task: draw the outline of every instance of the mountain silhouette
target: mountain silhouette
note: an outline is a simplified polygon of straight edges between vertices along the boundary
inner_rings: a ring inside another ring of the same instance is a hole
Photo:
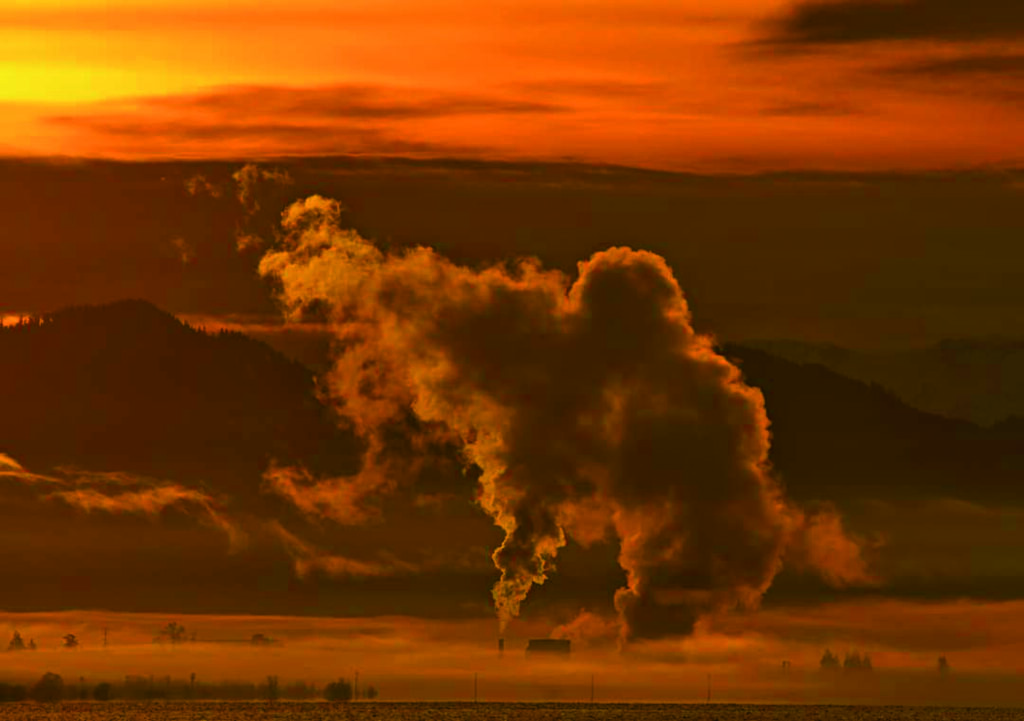
[[[473,475],[462,473],[459,455],[450,448],[430,446],[431,457],[417,464],[413,492],[380,500],[382,523],[328,524],[269,489],[262,476],[270,463],[304,466],[315,479],[349,476],[360,469],[363,446],[336,409],[321,399],[313,372],[263,343],[234,332],[205,333],[143,301],[125,301],[108,305],[72,308],[0,330],[0,452],[48,482],[36,482],[33,475],[0,479],[0,524],[9,553],[3,557],[4,583],[0,584],[0,609],[26,611],[96,608],[153,612],[183,612],[371,615],[376,613],[450,615],[476,590],[489,587],[489,561],[484,551],[469,571],[461,567],[468,539],[492,545],[493,523],[472,503]],[[99,492],[109,499],[157,488],[210,498],[218,513],[243,534],[236,547],[203,505],[188,500],[149,507],[114,507],[105,512],[62,501],[60,492]],[[416,560],[432,553],[454,558],[455,569],[435,572],[451,597],[437,592],[425,599],[413,565],[397,577],[373,573],[374,563],[387,563],[391,553]],[[339,576],[296,570],[296,558],[339,553],[372,570]],[[389,458],[410,452],[400,437],[388,440]],[[442,514],[433,510],[447,498],[458,498]],[[391,522],[407,533],[392,533]]]
[[[1012,419],[989,429],[965,420],[948,418],[913,408],[885,388],[843,376],[819,364],[792,362],[755,348],[730,344],[723,352],[739,364],[747,381],[763,390],[772,426],[772,461],[790,493],[798,498],[834,500],[862,498],[895,500],[942,496],[981,501],[1000,501],[1016,499],[1019,479],[1024,476],[1024,423]]]
[[[953,418],[962,418],[984,425],[994,425],[1013,416],[1024,416],[1024,339],[950,339],[925,347],[901,350],[862,351],[834,345],[782,340],[749,341],[744,344],[801,364],[820,364],[843,375],[869,383],[877,383],[895,393],[901,400],[919,409]]]
[[[313,373],[262,343],[235,332],[207,334],[142,301],[126,301],[105,305],[67,309],[0,331],[0,449],[34,471],[67,465],[94,470],[117,470],[179,480],[213,480],[227,492],[257,481],[271,458],[283,463],[301,462],[312,469],[329,473],[348,473],[358,468],[359,442],[318,397]]]
[[[398,425],[394,453],[431,453],[415,479],[405,479],[402,492],[382,502],[380,522],[351,526],[319,522],[260,484],[269,462],[303,464],[317,477],[349,474],[359,469],[362,447],[339,408],[324,401],[313,372],[262,342],[233,332],[205,333],[141,300],[107,305],[72,308],[0,331],[0,450],[37,474],[62,468],[133,473],[198,489],[224,502],[227,512],[251,534],[248,548],[229,553],[221,531],[205,526],[181,506],[163,511],[160,524],[131,514],[92,514],[45,499],[52,489],[7,483],[0,522],[13,550],[41,535],[53,539],[28,558],[12,554],[0,592],[0,608],[27,610],[93,607],[156,611],[173,608],[199,612],[452,614],[494,582],[488,551],[500,540],[491,520],[472,502],[475,478],[462,472],[457,449],[403,449]],[[861,508],[861,523],[877,522],[858,501],[892,501],[895,515],[878,521],[907,526],[903,501],[955,498],[995,507],[1014,498],[1017,480],[1024,475],[1024,421],[1018,417],[988,428],[914,409],[883,388],[843,376],[821,365],[796,363],[751,347],[726,345],[722,350],[764,394],[772,427],[771,462],[790,496],[801,502],[834,501],[844,513]],[[607,599],[622,582],[615,544],[599,544],[587,552],[571,543],[563,555],[565,572],[544,586],[533,603],[580,598]],[[326,553],[355,554],[364,559],[421,559],[423,565],[394,576],[359,578],[295,577],[293,549],[265,529],[275,522]],[[893,593],[992,597],[1019,593],[1017,586],[983,568],[956,586],[905,581]],[[819,598],[825,591],[794,576],[773,586],[773,598]],[[888,568],[894,568],[923,541],[912,533],[886,547]],[[462,559],[466,549],[481,549],[477,555]]]
[[[0,419],[2,450],[35,470],[63,466],[127,471],[180,480],[213,480],[228,493],[255,482],[270,461],[298,463],[324,475],[350,473],[359,468],[360,444],[336,410],[321,400],[312,372],[261,342],[236,332],[205,333],[144,301],[123,301],[107,305],[70,308],[0,331],[0,395],[5,399]],[[793,362],[753,347],[727,344],[722,351],[739,364],[747,381],[763,390],[772,424],[772,461],[790,493],[800,499],[910,498],[924,494],[983,500],[1009,498],[1024,470],[1024,422],[1014,418],[990,428],[917,410],[880,386],[843,376],[821,364]]]

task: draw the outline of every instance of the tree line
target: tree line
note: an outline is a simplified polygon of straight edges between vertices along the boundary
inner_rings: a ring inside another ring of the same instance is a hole
[[[862,654],[856,651],[846,654],[842,661],[830,649],[826,649],[820,660],[820,667],[822,671],[872,671],[874,667],[870,657],[867,653]],[[948,659],[944,656],[940,656],[937,661],[937,669],[942,674],[948,674],[951,668]],[[784,667],[788,667],[788,662],[784,662]]]
[[[336,702],[347,702],[355,700],[376,700],[380,694],[372,684],[356,689],[353,683],[346,679],[339,679],[322,687],[302,681],[281,684],[277,676],[268,676],[263,683],[239,681],[204,682],[198,680],[194,673],[187,679],[173,679],[169,676],[160,677],[133,675],[126,676],[123,682],[113,683],[105,681],[90,685],[81,676],[76,683],[66,683],[59,674],[48,672],[32,685],[0,683],[0,702],[16,702],[30,700],[40,702],[53,702],[90,699],[98,701],[123,700],[137,701],[146,700],[268,700],[312,700],[323,699]]]
[[[172,621],[160,629],[158,633],[153,639],[153,643],[177,645],[198,640],[197,633],[193,630],[190,634],[183,625]],[[15,630],[8,644],[7,651],[12,652],[37,650],[38,647],[34,639],[30,638],[27,643],[19,631]],[[248,641],[252,646],[278,646],[281,642],[263,633],[254,633]],[[71,650],[80,648],[81,642],[75,634],[69,633],[61,637],[60,648]],[[103,647],[107,645],[106,632],[104,631]]]

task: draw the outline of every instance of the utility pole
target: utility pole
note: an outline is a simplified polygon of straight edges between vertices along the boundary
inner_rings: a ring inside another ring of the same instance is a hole
[[[107,647],[108,643],[108,631],[107,627],[104,627],[103,646],[105,648]]]
[[[475,704],[478,700],[478,674],[474,672],[474,696],[473,698]]]

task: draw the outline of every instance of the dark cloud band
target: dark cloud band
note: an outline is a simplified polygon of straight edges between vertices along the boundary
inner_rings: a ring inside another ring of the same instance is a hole
[[[846,0],[839,2],[814,1],[797,3],[787,14],[772,21],[768,41],[786,44],[842,44],[886,40],[974,40],[996,38],[1018,38],[1024,36],[1024,5],[1014,0],[983,0],[967,3],[957,0],[902,0],[897,2],[881,0]]]

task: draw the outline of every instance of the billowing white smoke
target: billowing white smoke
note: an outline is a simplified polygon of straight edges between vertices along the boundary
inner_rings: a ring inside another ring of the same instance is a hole
[[[585,541],[612,527],[621,544],[619,559],[629,581],[615,596],[623,640],[690,632],[699,616],[739,604],[755,604],[773,580],[789,547],[836,584],[867,579],[859,547],[846,537],[837,518],[810,518],[785,500],[768,467],[769,425],[761,392],[744,384],[739,371],[692,328],[685,298],[665,260],[651,253],[613,247],[581,262],[575,280],[530,260],[476,270],[458,266],[425,247],[388,254],[341,224],[338,202],[313,195],[285,210],[278,245],[263,257],[259,272],[277,282],[287,312],[328,311],[341,348],[328,383],[368,441],[372,457],[377,431],[408,409],[462,440],[466,459],[482,468],[479,502],[506,534],[493,559],[502,576],[492,591],[502,625],[515,616],[532,585],[544,583],[568,534]],[[808,528],[833,551],[827,555],[806,552]]]

